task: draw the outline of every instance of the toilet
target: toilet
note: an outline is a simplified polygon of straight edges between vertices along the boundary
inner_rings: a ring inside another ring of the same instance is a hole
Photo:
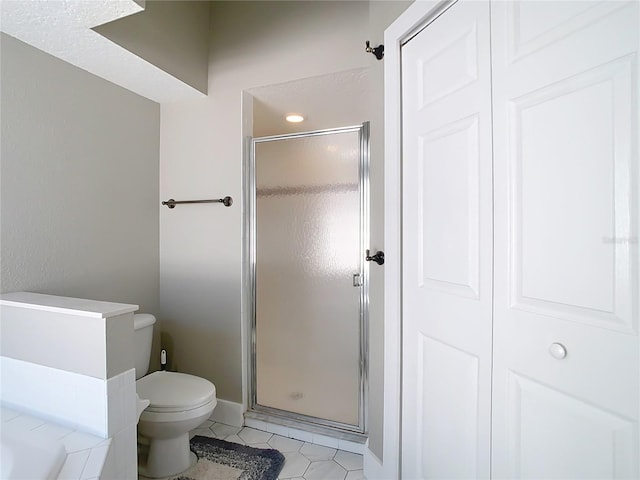
[[[215,386],[207,380],[199,377],[182,373],[160,371],[148,374],[155,317],[149,314],[135,314],[134,319],[134,340],[136,383],[136,390],[140,400],[149,400],[149,405],[141,412],[138,424],[138,433],[149,441],[149,449],[146,465],[139,465],[139,474],[152,478],[168,477],[182,472],[194,465],[197,459],[189,447],[189,431],[196,428],[209,418],[217,403]]]

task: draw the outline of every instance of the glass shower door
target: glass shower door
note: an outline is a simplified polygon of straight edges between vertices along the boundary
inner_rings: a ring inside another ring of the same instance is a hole
[[[255,350],[254,355],[255,409],[265,409],[313,420],[320,424],[335,425],[357,430],[362,428],[361,406],[363,393],[362,374],[362,244],[362,127],[335,131],[254,140],[255,202],[254,234]]]

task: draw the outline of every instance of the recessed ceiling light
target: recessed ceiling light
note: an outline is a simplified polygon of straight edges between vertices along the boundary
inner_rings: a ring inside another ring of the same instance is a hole
[[[287,114],[285,118],[287,122],[294,123],[299,123],[304,121],[304,117],[302,115],[295,113],[290,113],[292,114]]]

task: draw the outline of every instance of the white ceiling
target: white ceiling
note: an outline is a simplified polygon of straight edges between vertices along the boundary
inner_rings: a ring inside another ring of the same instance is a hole
[[[303,132],[361,124],[370,118],[369,76],[367,67],[251,89],[249,93],[254,96],[253,115],[253,136],[258,137]],[[304,122],[297,124],[287,123],[284,118],[286,113],[301,113],[305,118]]]
[[[142,11],[145,0],[41,0],[0,0],[0,30],[9,35],[89,72],[161,104],[187,98],[202,98],[204,94],[95,32],[90,28]]]

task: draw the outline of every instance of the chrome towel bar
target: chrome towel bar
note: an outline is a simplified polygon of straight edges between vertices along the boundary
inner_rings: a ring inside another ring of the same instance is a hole
[[[212,203],[221,203],[225,206],[228,207],[232,205],[234,200],[229,196],[219,199],[195,200],[177,201],[173,199],[170,199],[166,201],[162,201],[161,203],[171,209],[175,208],[176,205],[181,204],[189,204]]]

